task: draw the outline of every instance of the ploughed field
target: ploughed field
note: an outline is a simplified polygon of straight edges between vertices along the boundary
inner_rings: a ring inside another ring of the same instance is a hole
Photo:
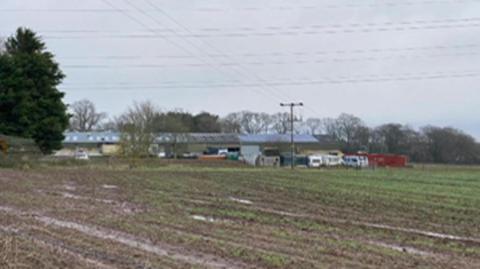
[[[59,167],[28,170],[0,170],[0,268],[480,268],[480,169],[463,167],[428,167],[424,169],[384,170],[301,170],[295,171],[240,168],[189,168],[178,164],[165,167],[132,170],[107,168],[63,168]]]

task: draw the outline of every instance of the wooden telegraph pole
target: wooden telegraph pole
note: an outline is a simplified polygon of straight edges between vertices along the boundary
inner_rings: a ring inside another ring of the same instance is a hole
[[[299,103],[281,103],[280,106],[283,107],[290,107],[290,121],[291,127],[290,125],[291,137],[291,169],[293,170],[295,167],[295,160],[296,162],[295,154],[295,150],[294,131],[294,108],[297,107],[303,106],[303,103],[301,102]]]

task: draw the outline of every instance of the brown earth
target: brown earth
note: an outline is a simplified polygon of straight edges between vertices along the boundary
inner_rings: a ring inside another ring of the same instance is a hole
[[[422,171],[411,170],[365,171],[309,171],[265,170],[226,168],[189,168],[174,166],[136,170],[60,167],[27,171],[0,170],[0,268],[294,268],[480,268],[479,196],[474,194],[480,189],[480,178],[477,171],[449,170],[448,174],[437,169]]]

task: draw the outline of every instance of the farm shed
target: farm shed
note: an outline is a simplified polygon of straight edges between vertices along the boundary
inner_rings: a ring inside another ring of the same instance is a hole
[[[290,152],[291,135],[287,134],[251,134],[247,135],[239,135],[241,146],[240,151],[246,162],[254,166],[258,157],[264,155],[272,157],[277,156],[284,152]],[[310,135],[293,135],[297,153],[301,153],[310,150],[318,149],[319,142],[316,138]]]
[[[250,134],[248,135],[240,135],[240,142],[242,146],[258,146],[262,152],[269,149],[276,149],[280,152],[286,152],[290,151],[291,136],[288,134]],[[296,147],[296,151],[299,152],[316,149],[319,148],[319,142],[314,136],[308,135],[294,135],[294,140]]]
[[[68,132],[64,134],[65,136],[63,143],[64,148],[56,152],[54,156],[61,157],[73,157],[76,151],[80,150],[84,150],[90,156],[107,156],[114,155],[119,152],[120,146],[119,147],[121,133],[117,132]]]
[[[246,134],[200,133],[161,133],[157,134],[151,149],[153,154],[158,155],[163,155],[170,157],[176,154],[179,156],[197,156],[205,153],[218,154],[219,150],[231,152],[239,153],[250,163],[254,164],[257,157],[263,155],[270,157],[278,156],[282,153],[286,152],[290,152],[290,134]],[[91,156],[108,156],[116,154],[120,148],[120,141],[121,133],[117,132],[65,132],[64,148],[56,153],[56,156],[73,157],[76,151],[82,150]],[[319,139],[310,135],[295,135],[294,139],[296,146],[296,152],[299,154],[309,154],[313,152],[325,151],[329,152],[338,148],[335,144],[325,138]]]
[[[155,142],[158,152],[165,152],[168,157],[176,153],[177,155],[186,154],[201,154],[205,152],[208,152],[214,149],[227,149],[230,151],[234,151],[238,152],[240,149],[240,140],[237,134],[207,133],[187,133],[181,134],[163,133],[157,135]]]

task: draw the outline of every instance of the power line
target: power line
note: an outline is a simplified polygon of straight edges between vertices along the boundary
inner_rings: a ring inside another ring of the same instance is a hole
[[[254,32],[260,29],[267,31],[271,30],[280,31],[287,31],[291,30],[302,31],[333,28],[339,29],[344,28],[348,28],[352,29],[370,27],[381,27],[385,26],[389,27],[402,26],[437,24],[448,24],[465,23],[480,22],[480,17],[471,17],[467,18],[452,18],[446,19],[424,20],[395,21],[375,22],[360,23],[328,24],[295,25],[283,26],[273,25],[258,27],[242,27],[230,28],[210,27],[206,27],[195,29],[195,32],[221,32],[227,30],[231,32]],[[110,30],[100,30],[92,29],[80,30],[74,29],[76,30],[45,30],[40,32],[57,33],[102,33],[106,34],[113,33],[117,33],[120,31]],[[185,30],[184,26],[175,19],[160,9],[154,4],[145,0],[146,2],[150,4],[155,8],[154,10],[160,13],[176,23],[181,29]],[[158,32],[170,32],[178,30],[174,28],[151,28]],[[191,28],[187,32],[194,32]]]
[[[204,89],[227,88],[244,88],[259,87],[259,85],[282,86],[286,86],[291,87],[319,85],[346,84],[356,84],[386,82],[401,82],[425,80],[432,80],[480,77],[480,72],[476,71],[450,72],[423,72],[396,74],[380,75],[376,74],[357,76],[332,78],[312,79],[306,79],[286,81],[266,81],[261,84],[257,82],[252,82],[248,83],[236,81],[232,81],[224,83],[210,83],[206,82],[196,83],[188,83],[171,81],[163,83],[157,83],[153,85],[137,85],[121,84],[115,85],[111,84],[107,85],[85,85],[65,84],[60,87],[67,89],[74,89],[85,90],[89,89],[96,90],[127,90],[150,89],[160,90],[185,88],[186,89]]]
[[[140,20],[139,20],[134,16],[129,16],[129,18],[134,20],[139,23],[157,36],[161,36],[159,33],[163,30],[161,29],[155,29],[150,27],[146,24],[145,24]],[[278,86],[282,86],[285,84],[277,84],[273,82],[268,82],[268,84],[260,83],[263,86],[251,86],[254,87],[264,87],[266,84],[268,87],[272,87],[278,85]],[[116,12],[120,12],[124,14],[128,14],[131,12],[130,11],[123,9],[117,9]],[[185,38],[190,36],[187,35],[187,36],[179,34],[174,30],[171,30],[175,32],[175,37],[181,37]],[[245,84],[243,85],[239,84],[240,87],[249,87],[255,83],[251,83],[249,84]],[[327,82],[331,83],[342,83],[341,80],[333,80]],[[468,27],[466,23],[462,25],[456,25],[456,27]],[[349,80],[345,82],[348,83],[355,83],[356,80]],[[429,78],[421,77],[414,77],[413,78],[423,79],[427,79]],[[168,39],[169,36],[162,36],[160,37],[164,39]],[[207,63],[203,66],[212,66],[212,64],[211,63]],[[201,38],[198,36],[191,35],[192,36],[190,37]],[[302,84],[295,84],[297,85],[291,85],[293,86],[297,86]],[[364,81],[367,82],[372,82],[372,80],[367,80],[369,81]],[[313,85],[314,81],[309,82]],[[145,10],[146,14],[151,14],[146,11]],[[291,30],[296,31],[300,29],[294,30],[296,29],[294,29]],[[335,28],[342,28],[340,27],[332,27]],[[441,23],[448,23],[445,21]],[[354,28],[357,26],[350,26]],[[400,79],[406,79],[404,78],[397,78]],[[115,6],[111,6],[114,8],[115,10]],[[126,13],[124,13],[120,11],[124,11]],[[435,25],[436,28],[439,25]],[[221,65],[223,63],[220,63],[220,67]],[[397,30],[400,29],[399,27]],[[435,78],[438,78],[438,74],[437,77]],[[226,85],[229,87],[231,86]],[[403,25],[402,28],[404,28]],[[259,85],[259,83],[256,84]],[[431,27],[433,26],[428,26]],[[205,56],[208,57],[210,56]],[[141,66],[143,65],[138,65]],[[110,67],[105,67],[108,68]],[[318,80],[317,83],[319,82]],[[306,83],[308,82],[303,82]],[[218,85],[221,86],[223,85]]]
[[[162,24],[157,18],[152,16],[147,13],[143,12],[141,12],[139,8],[133,4],[128,0],[124,0],[125,2],[143,14],[151,19],[159,25],[163,25]],[[182,39],[196,49],[200,51],[205,55],[209,58],[208,54],[205,50],[189,40],[183,37],[181,37]],[[162,14],[179,26],[183,28],[185,31],[190,32],[190,30],[164,12],[162,12]],[[276,92],[270,92],[271,96],[272,95],[279,99],[277,100],[283,101],[282,96],[278,95],[278,93]],[[153,7],[157,9],[155,10],[162,11],[157,6],[150,2],[147,3]],[[211,48],[218,51],[216,48],[207,42],[202,42]],[[242,73],[235,69],[232,70],[237,74],[242,75]],[[222,73],[225,72],[221,69],[215,68],[221,71]],[[174,31],[173,33],[178,34],[178,33]],[[207,62],[206,63],[210,65],[210,64],[211,63]],[[268,89],[264,89],[264,90],[269,91]]]
[[[132,16],[127,12],[120,10],[122,9],[117,9],[117,7],[107,0],[100,0],[103,2],[115,10],[116,10],[130,19],[136,22],[146,29],[155,34],[157,34],[155,30],[155,29],[150,28],[149,26],[145,24],[141,21]],[[171,40],[167,37],[162,37],[163,39],[172,44],[186,53],[191,56],[195,56],[195,54],[194,54],[187,49],[181,46],[180,46]],[[213,65],[210,65],[213,69],[218,70],[222,73],[226,73],[224,71]],[[127,3],[135,8],[137,7],[127,0],[123,0]],[[207,63],[201,58],[199,58],[201,61]],[[259,92],[257,93],[263,94],[263,92]]]
[[[190,30],[182,24],[175,20],[175,19],[171,17],[162,10],[160,9],[151,2],[148,0],[147,1],[148,3],[158,11],[162,12],[165,16],[171,20],[176,24],[180,26],[188,32],[190,33]],[[418,29],[420,27],[414,27],[412,28],[411,26],[409,27],[398,27],[394,29],[397,30],[402,30],[406,28],[407,29]],[[262,79],[256,75],[257,78],[261,81],[263,81],[263,79]],[[436,27],[446,27],[444,26],[433,26]],[[145,12],[144,14],[148,16],[147,12],[146,14]],[[432,26],[426,26],[429,27],[431,29]],[[128,4],[130,2],[126,0]],[[216,48],[212,46],[215,50]],[[459,26],[457,25],[456,25],[457,27]],[[364,32],[366,31],[364,30],[363,30]],[[464,24],[463,27],[465,26]],[[381,30],[383,29],[378,29]],[[207,44],[209,45],[208,42]]]
[[[287,65],[337,63],[350,62],[365,62],[369,61],[373,62],[377,61],[398,60],[407,61],[411,60],[416,61],[420,59],[432,59],[446,57],[473,56],[480,55],[480,52],[470,52],[468,53],[434,54],[430,55],[400,55],[381,57],[346,58],[316,59],[285,61],[270,61],[260,60],[252,62],[220,62],[216,65],[224,67],[231,67],[250,66],[259,67],[271,65]],[[93,68],[124,69],[147,68],[175,68],[180,67],[195,68],[208,67],[209,65],[202,63],[179,63],[157,64],[147,64],[131,63],[123,65],[95,64],[70,64],[62,64],[62,67],[79,69],[86,68]],[[127,60],[150,59],[147,57],[140,58],[107,58],[111,60]]]
[[[412,26],[390,27],[379,27],[375,28],[371,27],[359,28],[351,28],[327,30],[295,30],[258,32],[241,32],[213,32],[197,33],[181,34],[172,32],[173,36],[163,32],[163,29],[161,35],[155,35],[139,33],[134,33],[110,34],[106,33],[98,34],[94,32],[86,33],[82,35],[43,35],[44,38],[53,39],[85,39],[89,38],[116,39],[161,39],[169,37],[194,38],[231,38],[256,37],[296,36],[305,35],[307,36],[328,34],[329,35],[344,34],[361,33],[366,34],[374,32],[403,32],[429,30],[439,30],[463,28],[473,28],[480,27],[480,23],[467,23],[463,24],[454,24],[450,25],[446,24],[442,25]]]
[[[333,55],[333,56],[353,54],[356,55],[370,54],[375,55],[386,53],[407,53],[438,50],[440,51],[451,50],[460,50],[480,48],[480,44],[462,44],[458,45],[440,45],[430,46],[408,47],[371,48],[347,50],[333,50],[329,51],[325,50],[321,51],[278,51],[259,53],[234,53],[230,55],[245,58],[272,57],[313,57]],[[69,60],[85,59],[83,60],[93,59],[116,60],[154,59],[193,59],[197,58],[187,55],[99,55],[93,56],[89,55],[79,56],[56,56],[62,59]],[[213,58],[225,58],[225,54],[214,54],[210,52],[208,55]]]
[[[153,3],[153,2],[149,0],[145,0],[153,9],[159,12],[176,25],[188,33],[192,33],[190,29],[179,21],[170,15],[158,6]],[[199,40],[204,44],[221,55],[223,55],[226,59],[230,59],[236,62],[233,58],[209,42],[205,40]],[[265,80],[256,73],[252,73],[246,68],[241,64],[236,65],[236,67],[243,72],[249,76],[251,76],[262,83]],[[272,91],[275,93],[280,92],[281,95],[286,96],[290,98],[289,96],[278,89],[270,89],[269,87],[261,86],[268,91]],[[209,53],[203,50],[201,51],[205,53]]]
[[[453,5],[475,3],[479,3],[479,0],[425,0],[423,1],[405,1],[383,2],[362,3],[348,4],[332,4],[328,5],[308,4],[309,5],[299,4],[294,6],[290,5],[280,5],[260,7],[256,6],[236,7],[214,7],[216,6],[193,8],[176,8],[175,11],[190,12],[227,12],[238,11],[247,12],[266,11],[264,10],[273,11],[284,11],[286,12],[294,10],[303,10],[328,9],[353,8],[398,7],[403,7],[425,5]],[[94,9],[83,9],[61,8],[52,9],[36,8],[5,8],[0,10],[0,12],[41,12],[56,13],[61,12],[84,13],[111,13],[115,11],[107,9],[102,9],[98,8]],[[127,12],[131,12],[134,10],[126,9],[120,9],[123,11]],[[144,10],[142,11],[150,12],[150,10]]]

